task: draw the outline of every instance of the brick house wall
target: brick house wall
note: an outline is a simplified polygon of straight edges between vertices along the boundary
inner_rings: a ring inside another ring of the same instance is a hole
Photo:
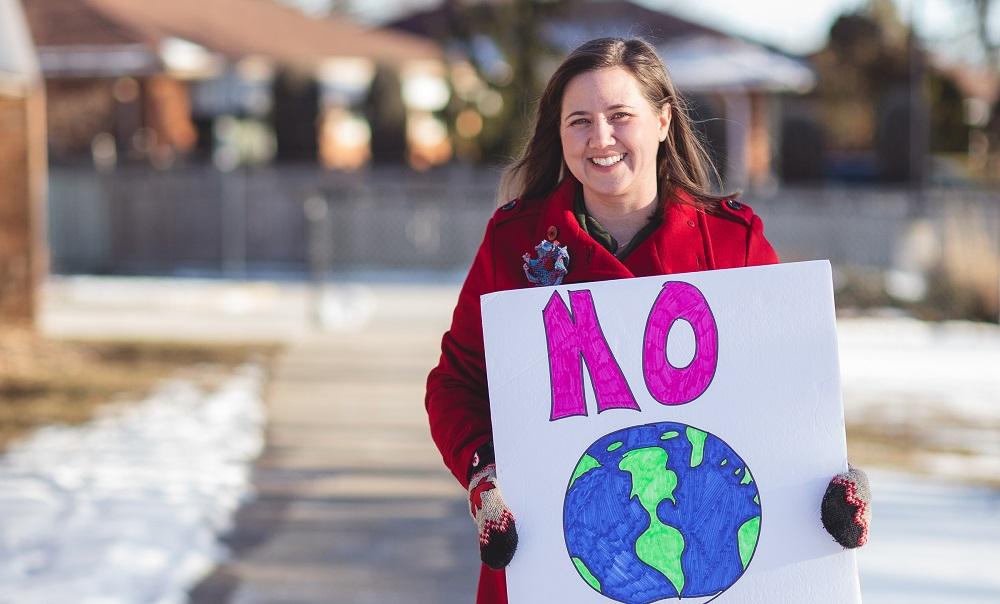
[[[47,267],[47,249],[45,243],[45,194],[46,170],[44,95],[39,86],[32,86],[20,95],[12,95],[9,90],[0,90],[0,170],[0,323],[32,325],[35,321],[39,290]]]

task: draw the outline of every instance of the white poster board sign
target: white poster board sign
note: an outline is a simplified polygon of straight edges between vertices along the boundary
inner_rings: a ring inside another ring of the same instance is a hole
[[[841,604],[860,601],[855,555],[837,545],[821,526],[819,507],[829,478],[847,468],[830,265],[821,261],[517,290],[482,296],[482,310],[494,439],[500,488],[517,521],[520,545],[506,573],[510,604],[568,602],[645,604],[658,601]]]

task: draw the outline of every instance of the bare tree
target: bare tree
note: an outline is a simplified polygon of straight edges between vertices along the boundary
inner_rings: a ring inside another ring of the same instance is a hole
[[[483,79],[502,96],[502,108],[498,114],[485,121],[479,140],[482,156],[487,159],[506,159],[516,152],[525,137],[531,107],[549,74],[545,71],[559,55],[561,51],[549,45],[543,32],[544,26],[549,20],[566,13],[577,0],[495,0],[488,2],[471,2],[467,0],[444,0],[448,20],[447,43],[462,47]],[[489,44],[496,53],[481,51]]]

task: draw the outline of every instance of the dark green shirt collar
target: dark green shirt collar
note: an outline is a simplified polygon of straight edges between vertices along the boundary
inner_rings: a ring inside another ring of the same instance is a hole
[[[654,212],[649,221],[632,239],[623,246],[588,212],[583,199],[582,188],[577,188],[574,198],[573,211],[580,226],[593,239],[621,261],[636,248],[658,228],[662,222],[662,213],[659,208]]]

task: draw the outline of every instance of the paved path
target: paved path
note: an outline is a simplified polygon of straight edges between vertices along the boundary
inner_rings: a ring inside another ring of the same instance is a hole
[[[191,592],[194,604],[364,603],[471,603],[478,571],[478,552],[462,489],[445,470],[429,436],[422,400],[426,373],[436,361],[440,337],[447,324],[456,293],[453,288],[441,288],[437,294],[411,298],[404,289],[379,292],[376,308],[361,331],[305,335],[292,343],[277,362],[270,389],[267,448],[256,466],[254,481],[259,496],[239,511],[235,528],[226,541],[235,556]]]

